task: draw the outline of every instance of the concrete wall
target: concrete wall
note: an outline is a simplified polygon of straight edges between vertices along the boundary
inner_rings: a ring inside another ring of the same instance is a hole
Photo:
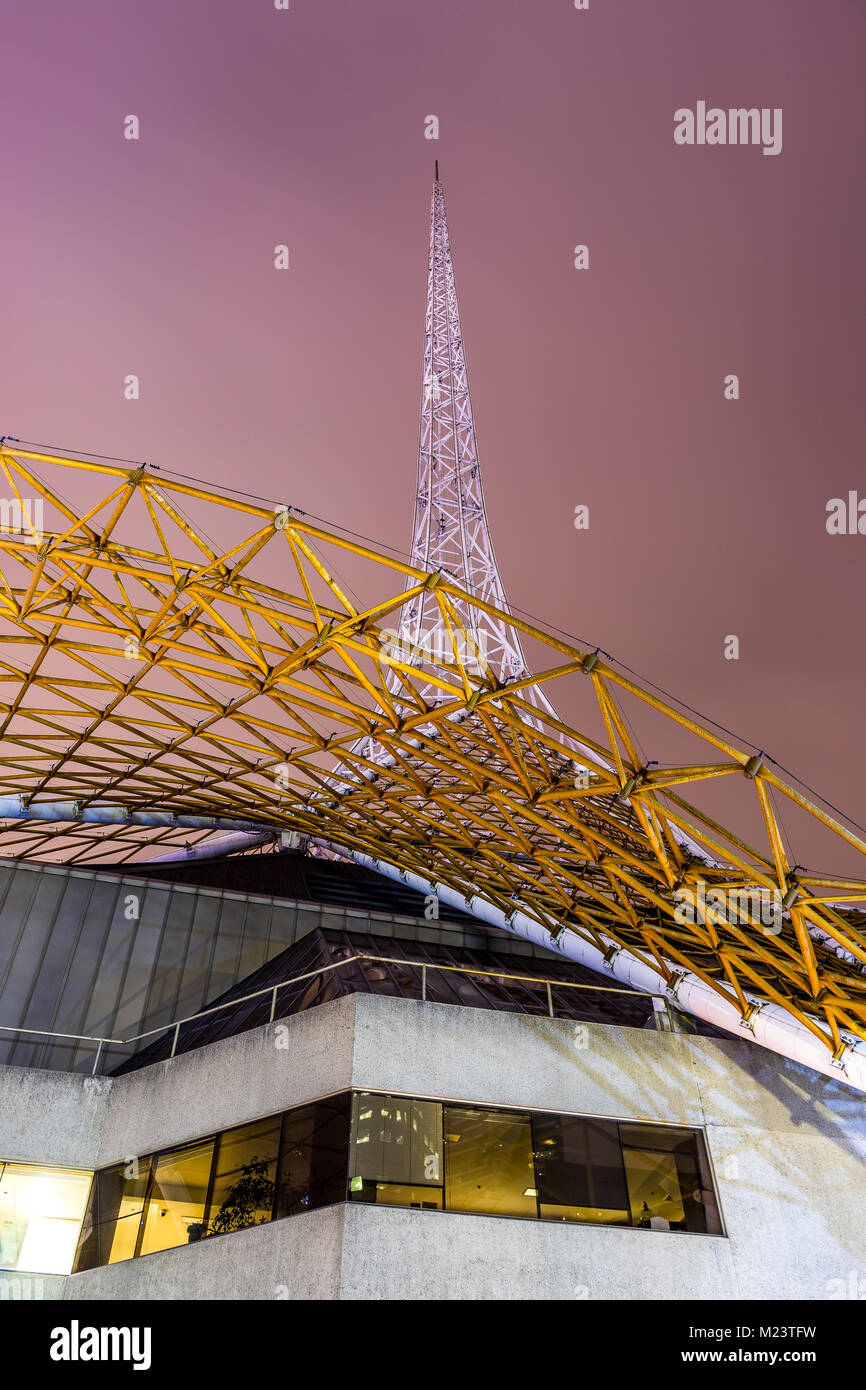
[[[64,1297],[447,1298],[827,1298],[852,1278],[866,1280],[866,1101],[858,1093],[747,1043],[505,1014],[361,994],[86,1089],[86,1078],[0,1069],[0,1158],[100,1166],[267,1114],[348,1087],[705,1126],[727,1238],[344,1205],[69,1278]]]
[[[109,1080],[73,1074],[0,1066],[0,1160],[38,1163],[73,1168],[93,1168],[99,1165],[99,1154],[113,1083]]]
[[[69,1277],[62,1296],[69,1301],[111,1299],[148,1300],[334,1300],[340,1298],[344,1206],[335,1206],[237,1233],[216,1237],[174,1250],[159,1252]]]

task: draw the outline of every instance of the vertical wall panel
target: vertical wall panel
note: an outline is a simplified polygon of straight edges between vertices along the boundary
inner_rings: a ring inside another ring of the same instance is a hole
[[[271,898],[51,866],[6,863],[0,863],[0,1024],[100,1036],[127,1037],[196,1012],[277,954],[321,925],[370,927],[370,915],[352,912],[351,922],[341,909]],[[16,1037],[0,1032],[0,1062],[89,1072],[94,1064],[94,1044]],[[103,1073],[134,1049],[105,1048],[99,1070]],[[378,930],[393,931],[387,916],[374,917]]]
[[[178,1001],[184,964],[188,949],[196,900],[195,892],[174,890],[170,892],[162,935],[154,961],[145,1009],[148,1027],[154,1027],[179,1017]]]
[[[36,891],[29,900],[26,913],[21,918],[15,953],[10,962],[0,999],[3,1023],[12,1026],[24,1026],[25,1022],[33,1026],[32,1021],[26,1019],[28,1004],[45,966],[45,957],[49,947],[54,920],[65,886],[64,877],[54,874],[43,874],[37,881]],[[32,1044],[18,1040],[10,1047],[9,1060],[14,1064],[32,1065]]]

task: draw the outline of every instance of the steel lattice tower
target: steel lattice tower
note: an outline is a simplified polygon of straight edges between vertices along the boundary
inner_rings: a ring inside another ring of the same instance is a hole
[[[432,203],[417,488],[410,564],[428,572],[440,570],[476,598],[508,612],[508,606],[495,555],[485,507],[447,219],[444,189],[436,162]],[[502,684],[527,676],[529,671],[517,631],[510,625],[487,615],[479,628],[477,614],[459,613],[467,630],[465,659],[472,663],[477,654],[478,669]],[[399,630],[401,641],[409,651],[427,652],[441,633],[441,618],[433,593],[426,593],[402,611]],[[526,688],[522,696],[537,709],[553,714],[553,708],[537,685]],[[432,688],[424,694],[433,703],[439,698]]]

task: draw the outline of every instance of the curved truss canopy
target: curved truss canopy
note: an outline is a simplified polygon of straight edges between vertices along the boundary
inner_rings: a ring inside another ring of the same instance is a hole
[[[852,1039],[866,1039],[866,936],[858,906],[866,902],[863,879],[811,874],[790,862],[779,808],[792,807],[860,863],[865,843],[751,755],[663,701],[601,659],[433,575],[318,525],[286,508],[278,512],[148,471],[10,448],[0,448],[6,498],[0,534],[0,854],[90,864],[141,859],[167,846],[205,840],[221,830],[299,831],[488,903],[506,918],[518,910],[558,940],[570,932],[604,953],[621,947],[671,982],[688,971],[748,1017],[756,1000],[774,1003],[839,1057]],[[531,653],[535,674],[505,682],[479,659],[467,630],[493,620],[513,625]],[[396,616],[412,596],[434,611],[451,647],[401,660],[387,641]],[[729,780],[750,798],[759,844],[691,801],[700,787]],[[670,727],[691,757],[648,764],[633,728],[648,720],[654,742]],[[555,685],[558,709],[581,708],[587,719],[576,728],[526,693]],[[758,903],[768,897],[779,907],[770,924]],[[338,575],[347,567],[364,598]]]

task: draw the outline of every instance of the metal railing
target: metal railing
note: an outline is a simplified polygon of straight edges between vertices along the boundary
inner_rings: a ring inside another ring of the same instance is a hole
[[[181,1029],[184,1025],[267,995],[271,996],[269,1022],[274,1023],[279,991],[359,962],[397,965],[421,971],[421,1001],[427,1000],[427,971],[432,970],[494,979],[497,983],[505,980],[546,986],[548,1017],[555,1018],[552,988],[621,994],[631,997],[652,998],[656,1012],[667,1010],[667,1001],[663,995],[634,989],[560,980],[552,981],[547,977],[537,977],[469,966],[460,966],[359,953],[345,959],[325,965],[266,987],[127,1038],[115,1038],[0,1025],[0,1032],[97,1044],[91,1075],[96,1075],[104,1046],[128,1047],[135,1043],[173,1031],[170,1056],[175,1056]]]

